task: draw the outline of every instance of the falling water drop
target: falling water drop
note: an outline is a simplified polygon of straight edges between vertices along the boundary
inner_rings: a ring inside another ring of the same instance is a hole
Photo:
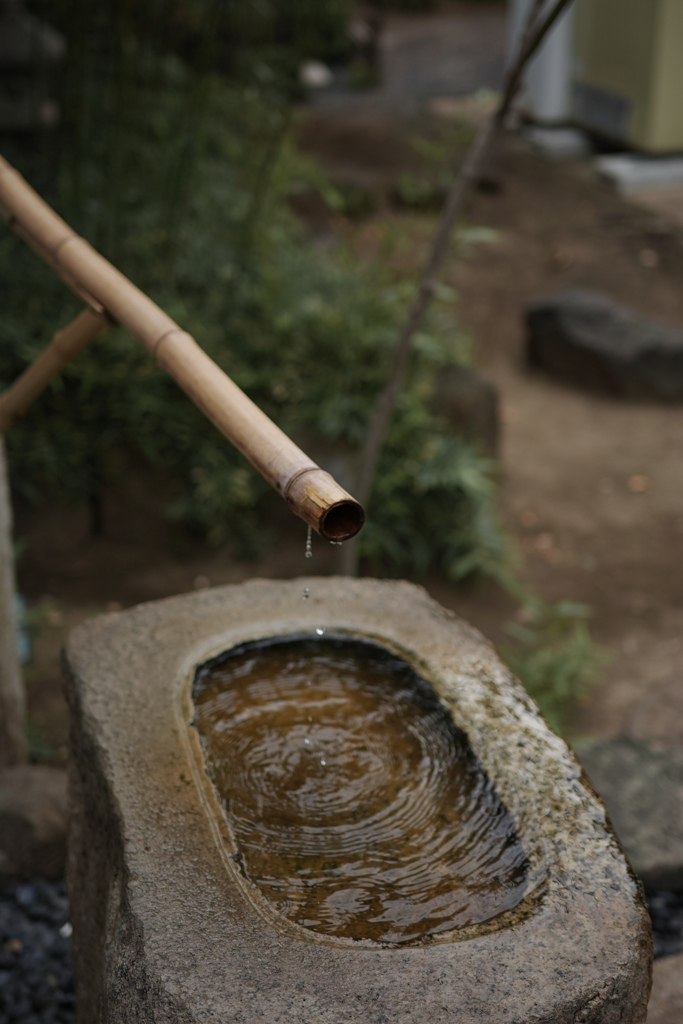
[[[317,627],[315,631],[317,635],[321,636],[324,635],[324,630],[325,629]]]
[[[310,596],[310,589],[309,587],[305,587],[303,591],[303,600],[307,600]]]
[[[313,557],[312,546],[312,529],[311,525],[308,525],[306,542],[305,551],[305,558],[309,559]]]

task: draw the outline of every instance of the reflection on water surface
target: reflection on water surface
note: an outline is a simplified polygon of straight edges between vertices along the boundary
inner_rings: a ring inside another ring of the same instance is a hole
[[[430,686],[405,663],[372,644],[343,640],[298,639],[240,647],[220,662],[200,671],[195,686],[196,726],[200,734],[207,768],[228,814],[242,870],[282,916],[325,935],[400,944],[488,920],[515,906],[523,896],[526,860],[510,818],[461,732]]]

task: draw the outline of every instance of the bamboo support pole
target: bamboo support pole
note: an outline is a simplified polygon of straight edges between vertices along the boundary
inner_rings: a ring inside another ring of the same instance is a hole
[[[25,717],[25,697],[17,645],[17,625],[16,620],[14,562],[12,547],[12,516],[3,437],[0,433],[0,768],[21,764],[26,758]]]
[[[67,362],[79,355],[89,341],[108,326],[108,320],[104,314],[86,308],[66,327],[56,332],[50,344],[7,390],[0,395],[0,433],[4,434],[16,419],[22,416],[36,397],[43,392],[50,382],[64,366]]]
[[[328,540],[342,541],[355,535],[364,523],[364,508],[287,437],[165,312],[79,236],[42,200],[11,165],[0,156],[0,213],[15,231],[44,258],[73,290],[80,294],[97,313],[103,313],[130,331],[218,428],[286,500],[291,509]]]

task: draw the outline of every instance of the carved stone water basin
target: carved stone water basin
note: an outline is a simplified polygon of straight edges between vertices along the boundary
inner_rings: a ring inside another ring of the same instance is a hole
[[[339,939],[396,944],[460,936],[461,929],[487,923],[498,928],[526,894],[526,859],[512,821],[463,734],[428,683],[420,679],[407,663],[373,643],[317,636],[243,645],[198,673],[194,688],[195,718],[206,766],[227,817],[242,877],[278,912],[304,929]]]
[[[407,583],[312,578],[285,582],[259,580],[163,601],[87,622],[73,632],[66,653],[67,691],[72,712],[73,812],[69,873],[79,1024],[94,1022],[382,1022],[633,1022],[645,1020],[651,958],[648,917],[605,814],[567,746],[548,729],[528,698],[479,634]]]

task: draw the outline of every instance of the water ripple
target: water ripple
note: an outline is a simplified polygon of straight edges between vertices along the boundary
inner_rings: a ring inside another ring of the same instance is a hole
[[[323,934],[398,943],[488,920],[515,906],[521,900],[527,865],[511,821],[461,731],[457,729],[431,687],[405,663],[371,644],[318,638],[248,646],[198,675],[195,691],[196,719],[209,771],[226,809],[245,872],[283,916]]]

